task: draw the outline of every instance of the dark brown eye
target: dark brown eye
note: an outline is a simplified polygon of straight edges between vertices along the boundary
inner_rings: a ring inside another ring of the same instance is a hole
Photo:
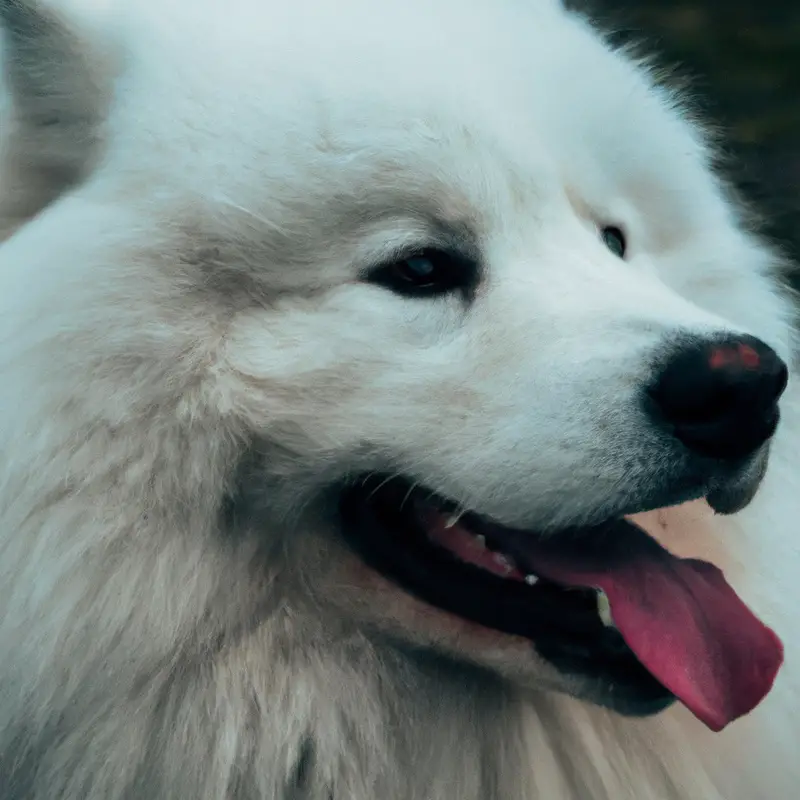
[[[440,250],[424,249],[395,262],[377,267],[368,274],[367,280],[382,286],[400,295],[412,297],[431,297],[468,289],[474,286],[477,272],[476,267],[467,261]]]
[[[625,257],[627,246],[625,236],[620,228],[613,226],[606,226],[601,231],[601,236],[606,247],[615,255],[621,259]]]

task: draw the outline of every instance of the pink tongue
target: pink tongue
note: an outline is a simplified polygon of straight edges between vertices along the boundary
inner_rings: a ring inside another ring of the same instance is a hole
[[[600,588],[607,594],[614,622],[622,637],[648,671],[714,732],[754,709],[769,692],[783,660],[783,646],[774,632],[758,620],[731,588],[718,568],[701,560],[676,558],[631,522],[621,521],[620,525],[631,529],[611,560],[600,550],[581,555],[579,546],[562,555],[547,547],[525,548],[526,561],[539,576],[568,586]]]

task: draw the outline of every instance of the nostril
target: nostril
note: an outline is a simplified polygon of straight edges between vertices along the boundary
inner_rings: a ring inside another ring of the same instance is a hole
[[[755,451],[774,433],[779,414],[777,402],[787,385],[788,369],[775,351],[755,337],[743,337],[696,341],[675,351],[662,369],[649,394],[663,423],[667,424],[672,434],[696,453],[717,458],[741,458]]]
[[[711,376],[697,372],[692,365],[682,363],[673,365],[669,374],[664,375],[651,394],[667,420],[673,423],[694,423],[711,422],[725,415],[729,410],[740,402],[740,388],[719,380],[713,380]]]

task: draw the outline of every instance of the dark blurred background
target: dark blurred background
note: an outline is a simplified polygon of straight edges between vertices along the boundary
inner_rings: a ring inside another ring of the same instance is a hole
[[[616,39],[641,41],[661,55],[659,62],[667,66],[678,65],[678,75],[689,79],[690,92],[704,116],[722,124],[730,155],[729,174],[766,216],[770,233],[782,241],[796,259],[800,259],[800,0],[604,0],[591,0],[574,3],[590,10],[593,17],[615,32]]]

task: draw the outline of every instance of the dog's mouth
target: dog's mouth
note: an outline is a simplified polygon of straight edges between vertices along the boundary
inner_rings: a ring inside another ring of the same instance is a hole
[[[589,682],[591,699],[624,713],[641,715],[658,712],[677,699],[715,732],[751,710],[768,694],[784,656],[779,638],[750,612],[716,567],[700,560],[676,558],[630,520],[622,518],[591,527],[566,530],[544,537],[534,532],[506,528],[400,478],[372,475],[343,491],[340,504],[345,535],[369,565],[427,603],[488,628],[530,639],[540,655],[561,670]]]

